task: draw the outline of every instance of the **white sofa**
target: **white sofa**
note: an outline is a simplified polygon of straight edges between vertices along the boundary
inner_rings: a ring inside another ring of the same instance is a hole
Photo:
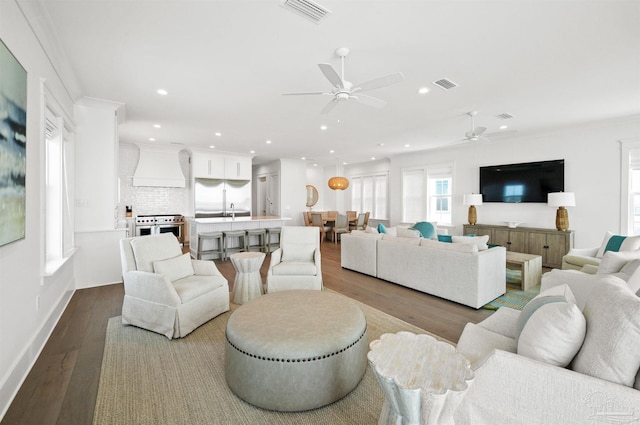
[[[475,376],[473,383],[455,414],[456,424],[560,424],[567,425],[629,423],[640,423],[640,353],[637,348],[640,344],[640,300],[620,278],[607,277],[594,286],[582,314],[576,305],[567,304],[571,309],[556,309],[554,315],[552,304],[538,303],[542,306],[534,313],[506,308],[501,308],[488,318],[478,324],[467,324],[458,342],[457,349],[470,360]],[[576,311],[583,321],[582,329],[563,323],[569,311]],[[528,339],[529,347],[533,346],[538,354],[525,353],[522,344],[524,332],[530,332]],[[521,323],[546,309],[541,318],[531,329],[529,322]],[[564,364],[556,363],[551,359],[558,355],[557,347],[563,347]],[[575,338],[576,332],[564,332],[568,329],[575,329],[580,338]],[[520,340],[515,339],[520,328]]]
[[[479,251],[476,244],[449,243],[419,238],[409,238],[354,231],[342,236],[341,265],[346,268],[373,276],[478,309],[506,292],[506,250],[502,246]]]

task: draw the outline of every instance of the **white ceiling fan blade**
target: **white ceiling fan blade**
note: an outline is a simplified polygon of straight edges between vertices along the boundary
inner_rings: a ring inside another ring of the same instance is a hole
[[[324,75],[334,87],[344,88],[344,83],[339,75],[331,65],[322,63],[318,65],[320,69]]]
[[[388,86],[399,82],[404,81],[405,78],[402,72],[397,73],[391,74],[371,80],[356,85],[352,91],[353,92],[359,91],[360,92],[371,90]]]
[[[338,100],[334,98],[322,109],[321,114],[327,114],[337,105],[338,101]]]
[[[496,138],[506,137],[515,134],[519,131],[514,129],[515,130],[505,130],[488,133],[484,134],[485,137]]]
[[[292,93],[283,93],[282,95],[288,96],[295,95],[331,95],[331,93],[317,92],[296,92]]]
[[[366,105],[378,108],[383,108],[387,103],[388,102],[367,95],[359,94],[358,95],[354,95],[350,96],[350,98],[354,99],[360,103],[362,103]]]
[[[478,136],[482,135],[487,129],[486,127],[477,127],[474,129],[474,133]]]

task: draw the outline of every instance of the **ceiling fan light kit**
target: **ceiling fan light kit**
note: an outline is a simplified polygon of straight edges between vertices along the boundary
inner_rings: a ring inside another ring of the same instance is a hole
[[[362,93],[368,91],[388,86],[400,82],[404,80],[404,75],[400,72],[373,79],[359,84],[354,84],[345,79],[344,66],[345,58],[349,53],[349,49],[345,47],[337,48],[335,53],[341,60],[341,71],[340,75],[330,64],[322,63],[317,65],[325,77],[331,84],[334,89],[330,92],[312,92],[286,93],[283,95],[329,95],[334,97],[322,110],[320,114],[327,114],[336,106],[338,102],[343,102],[349,100],[354,100],[365,105],[377,108],[381,108],[385,106],[386,102],[382,100]]]

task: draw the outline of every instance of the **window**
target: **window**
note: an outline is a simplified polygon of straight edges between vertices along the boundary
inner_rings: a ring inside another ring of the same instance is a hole
[[[441,224],[452,224],[452,165],[434,167],[430,166],[416,169],[406,169],[402,171],[402,188],[403,206],[402,221],[407,223],[427,220]]]
[[[47,108],[45,114],[45,125],[44,146],[45,166],[44,180],[45,205],[44,248],[45,274],[52,274],[74,250],[73,207],[73,135],[64,126],[64,120]]]
[[[352,190],[351,208],[357,211],[364,212],[371,212],[370,219],[384,220],[388,219],[388,173],[353,177],[350,178],[350,183]]]
[[[621,157],[621,168],[622,172],[621,187],[621,233],[629,235],[640,235],[640,139],[629,140],[621,141],[622,148]]]

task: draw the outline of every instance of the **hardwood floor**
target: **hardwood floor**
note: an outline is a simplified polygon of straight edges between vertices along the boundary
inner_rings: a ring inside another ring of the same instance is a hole
[[[76,291],[33,368],[26,379],[2,421],[1,425],[91,425],[96,400],[107,322],[110,317],[120,315],[124,293],[122,283]],[[477,323],[492,313],[486,310],[477,310],[355,272],[340,268],[340,245],[325,241],[321,247],[324,286],[355,299],[456,343],[467,321]],[[232,287],[235,273],[231,262],[215,262]],[[268,256],[261,269],[261,274],[266,277],[269,261]]]

